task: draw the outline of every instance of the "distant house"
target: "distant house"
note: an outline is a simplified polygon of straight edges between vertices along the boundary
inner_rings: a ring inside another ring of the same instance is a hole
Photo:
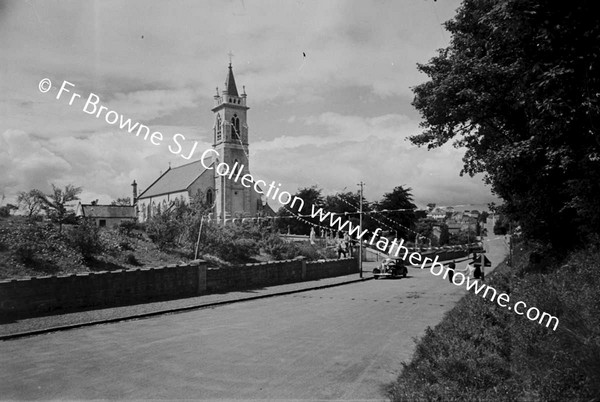
[[[463,212],[459,211],[454,211],[451,218],[454,221],[459,222],[462,220],[464,215]]]
[[[449,233],[451,234],[455,234],[461,231],[461,227],[462,227],[461,223],[452,222],[448,222],[450,223],[447,223]]]
[[[446,212],[445,209],[439,207],[435,207],[431,212],[427,214],[427,217],[432,218],[438,220],[444,220],[446,216]]]
[[[100,227],[108,227],[110,228],[118,226],[121,222],[129,220],[136,222],[137,218],[135,206],[109,205],[83,204],[80,203],[77,207],[76,211],[76,215],[79,216],[93,219],[96,225]]]

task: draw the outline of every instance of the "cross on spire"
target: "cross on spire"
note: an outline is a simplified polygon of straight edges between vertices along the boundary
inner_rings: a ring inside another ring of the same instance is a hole
[[[235,55],[231,52],[233,51],[229,51],[228,55],[229,57],[229,63],[231,67],[232,61],[232,57]]]

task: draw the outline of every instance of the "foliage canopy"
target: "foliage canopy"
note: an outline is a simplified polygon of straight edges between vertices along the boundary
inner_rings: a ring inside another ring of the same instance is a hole
[[[598,233],[600,226],[600,210],[596,207],[600,190],[600,135],[598,131],[600,91],[600,21],[590,1],[548,3],[538,0],[464,0],[454,18],[445,24],[452,35],[451,44],[426,64],[417,67],[429,77],[429,81],[415,87],[413,104],[423,116],[423,133],[411,137],[412,143],[436,148],[454,139],[454,145],[466,147],[462,174],[485,173],[485,180],[505,202],[504,213],[521,224],[524,235],[556,245],[567,246],[573,242],[578,232],[585,234]]]

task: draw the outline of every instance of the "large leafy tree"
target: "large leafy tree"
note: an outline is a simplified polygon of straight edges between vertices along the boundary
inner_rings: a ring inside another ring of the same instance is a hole
[[[381,213],[375,215],[378,219],[396,231],[399,237],[407,238],[414,238],[414,233],[408,230],[414,227],[416,219],[415,212],[416,206],[413,202],[412,189],[401,186],[397,186],[390,192],[384,194],[382,199],[376,204],[377,208]],[[404,211],[396,211],[399,209],[404,209]]]
[[[525,235],[558,246],[566,246],[577,238],[576,233],[599,233],[600,211],[597,207],[600,190],[600,122],[599,118],[600,84],[600,22],[592,1],[562,2],[548,2],[540,0],[464,0],[455,17],[444,25],[452,34],[451,44],[427,64],[417,67],[431,79],[414,88],[415,98],[413,104],[423,116],[423,133],[410,137],[413,143],[434,148],[454,139],[454,145],[466,147],[462,174],[485,173],[485,180],[496,194],[504,200],[503,212],[520,223]]]
[[[277,219],[275,223],[277,228],[287,233],[288,228],[292,234],[302,234],[306,235],[310,233],[311,226],[303,221],[302,221],[294,217],[297,215],[309,215],[312,211],[312,204],[316,207],[322,207],[324,200],[321,189],[318,186],[314,185],[310,187],[300,188],[292,197],[293,200],[296,196],[305,202],[303,206],[298,202],[294,202],[293,205],[289,205],[285,208],[281,207],[277,213]],[[303,217],[304,220],[314,221],[308,217]]]
[[[330,195],[325,198],[325,210],[340,215],[344,215],[344,219],[350,221],[353,227],[358,227],[360,220],[359,216],[361,197],[359,192],[340,192],[333,195]],[[363,217],[362,226],[362,230],[366,229],[371,231],[378,227],[377,223],[370,214],[372,210],[372,203],[368,202],[363,195],[362,204]],[[386,229],[384,226],[382,229]]]

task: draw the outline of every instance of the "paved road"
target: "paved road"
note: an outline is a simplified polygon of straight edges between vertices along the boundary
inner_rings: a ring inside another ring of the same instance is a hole
[[[401,367],[401,361],[409,359],[414,349],[413,337],[421,335],[426,327],[435,325],[466,291],[433,276],[427,270],[411,269],[407,279],[369,281],[325,289],[140,320],[103,325],[15,340],[0,343],[0,398],[7,399],[282,399],[384,399],[382,387],[395,379]],[[502,240],[490,242],[490,255],[495,263],[505,248]]]

